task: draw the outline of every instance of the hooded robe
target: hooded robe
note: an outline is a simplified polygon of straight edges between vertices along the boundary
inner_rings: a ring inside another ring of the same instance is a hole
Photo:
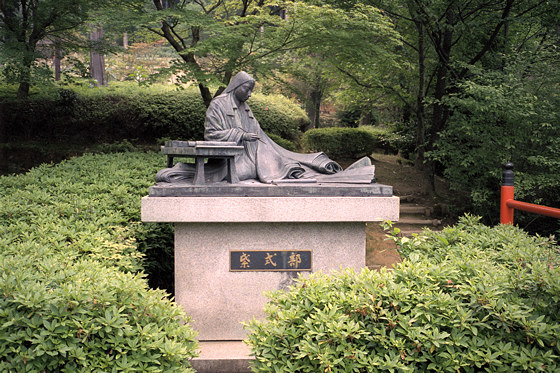
[[[374,183],[374,168],[367,157],[362,159],[343,171],[341,167],[322,152],[307,154],[296,153],[285,149],[277,144],[264,133],[246,101],[237,105],[234,99],[235,89],[248,82],[254,82],[253,78],[245,72],[239,72],[231,81],[222,94],[214,98],[210,104],[206,113],[204,137],[206,141],[216,141],[233,142],[244,147],[244,152],[235,158],[237,173],[240,180],[255,180],[265,183],[273,183],[281,180],[300,179],[312,182],[362,183]],[[156,177],[156,181],[165,181],[169,182],[192,179],[194,172],[193,166],[179,163],[172,168],[160,171]],[[207,180],[216,182],[224,180],[226,172],[223,162],[211,160],[206,166],[206,174]],[[245,141],[242,136],[246,133],[253,133],[258,135],[259,139],[255,141]]]

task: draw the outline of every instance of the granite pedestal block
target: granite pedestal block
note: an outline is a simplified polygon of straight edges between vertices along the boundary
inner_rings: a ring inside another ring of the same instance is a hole
[[[253,251],[312,250],[312,271],[326,273],[348,267],[359,269],[365,266],[365,222],[389,220],[398,220],[399,197],[144,197],[142,201],[142,220],[146,222],[175,222],[175,282],[176,300],[192,318],[192,326],[198,331],[200,341],[221,340],[241,340],[247,335],[240,322],[263,317],[263,308],[267,299],[263,296],[264,291],[288,288],[296,276],[305,275],[310,272],[267,271],[263,272],[235,272],[230,270],[230,251],[242,251],[249,254]]]

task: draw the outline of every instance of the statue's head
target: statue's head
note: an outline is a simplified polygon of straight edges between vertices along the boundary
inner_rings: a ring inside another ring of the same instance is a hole
[[[241,71],[234,76],[223,93],[229,93],[233,92],[236,98],[239,102],[243,102],[247,100],[250,96],[255,84],[255,80],[247,73],[243,71]]]
[[[248,100],[251,96],[252,91],[254,87],[255,83],[254,81],[249,81],[245,83],[244,83],[236,88],[235,87],[234,94],[236,98],[239,102],[244,102]]]

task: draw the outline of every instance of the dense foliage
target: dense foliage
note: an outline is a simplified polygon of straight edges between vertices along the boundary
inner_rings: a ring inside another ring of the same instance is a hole
[[[405,260],[391,271],[378,272],[363,269],[359,274],[349,270],[329,276],[317,274],[299,280],[290,290],[269,293],[270,301],[266,307],[267,318],[266,322],[252,321],[247,325],[251,332],[248,341],[256,358],[253,371],[292,372],[436,372],[557,372],[560,368],[560,348],[558,344],[560,329],[560,249],[553,241],[531,236],[517,228],[509,226],[486,227],[471,217],[464,217],[457,226],[444,229],[441,233],[427,231],[417,237],[399,242]]]
[[[124,139],[136,139],[144,141],[154,141],[159,138],[190,139],[203,140],[205,113],[206,109],[198,93],[194,89],[176,90],[128,86],[105,89],[72,89],[47,90],[31,96],[25,101],[20,101],[8,96],[0,97],[0,114],[4,121],[4,135],[7,140],[20,139],[47,139],[59,141],[72,141],[86,143],[112,142]],[[267,96],[256,94],[250,100],[251,107],[264,130],[290,140],[296,140],[301,126],[305,125],[308,120],[302,110],[289,100],[280,96]]]
[[[314,129],[305,132],[302,138],[303,147],[307,150],[312,151],[322,151],[331,157],[336,158],[340,158],[353,159],[369,155],[376,149],[382,149],[388,151],[394,150],[393,143],[397,141],[399,137],[388,128],[374,127],[364,127],[357,128],[337,127]]]
[[[175,371],[191,371],[189,361],[195,353],[195,334],[187,324],[188,318],[180,308],[169,300],[163,291],[149,289],[142,269],[146,264],[135,237],[145,238],[159,234],[140,222],[140,200],[152,183],[154,173],[166,163],[162,156],[154,153],[122,153],[118,154],[87,155],[64,162],[56,166],[46,165],[34,169],[23,175],[0,177],[1,204],[0,209],[0,371],[59,371],[63,372],[120,371],[164,372]]]
[[[560,71],[546,68],[545,64],[532,62],[529,56],[520,56],[515,63],[508,64],[503,72],[487,73],[476,71],[478,77],[459,86],[461,92],[445,101],[454,111],[454,115],[449,119],[449,128],[442,132],[438,147],[430,155],[445,166],[445,174],[454,189],[470,191],[471,210],[491,221],[497,222],[499,209],[499,188],[501,177],[501,165],[507,161],[514,162],[516,177],[515,184],[516,199],[528,202],[560,208],[560,110],[560,99],[554,87],[560,77]],[[516,223],[528,229],[551,233],[560,228],[557,220],[541,218],[528,225],[537,215],[526,216],[517,213]]]
[[[248,102],[256,118],[259,122],[263,130],[269,134],[277,135],[284,139],[294,142],[298,142],[300,135],[300,128],[304,128],[310,122],[302,109],[292,101],[281,95],[267,95],[253,94]]]
[[[304,50],[309,53],[326,53],[337,60],[360,59],[364,56],[376,58],[378,64],[369,64],[369,70],[378,70],[392,65],[396,60],[386,58],[398,40],[387,17],[371,6],[359,6],[350,11],[333,8],[324,4],[305,1],[278,2],[266,0],[258,2],[209,0],[205,3],[198,3],[136,0],[131,2],[126,12],[116,7],[112,21],[127,27],[150,31],[167,42],[178,55],[170,70],[174,72],[176,78],[197,82],[205,104],[209,106],[212,96],[209,88],[211,84],[221,85],[217,92],[223,90],[235,73],[241,70],[268,76],[271,71],[280,69],[294,58],[293,51]],[[363,40],[374,40],[365,46]],[[344,67],[351,67],[351,60]],[[341,31],[336,33],[331,30]]]
[[[297,146],[294,142],[287,140],[284,139],[277,135],[271,134],[268,136],[276,143],[285,149],[296,152],[298,150]]]
[[[18,94],[19,99],[27,97],[31,85],[40,82],[44,83],[52,77],[48,67],[39,61],[47,53],[46,48],[60,55],[63,48],[71,49],[79,44],[76,29],[85,24],[93,12],[115,2],[106,1],[76,0],[22,0],[20,1],[1,1],[0,9],[0,77],[9,82],[15,82],[19,83]]]
[[[482,140],[488,150],[511,143],[512,132],[505,130],[500,118],[517,116],[521,120],[537,111],[546,108],[542,118],[518,125],[524,127],[533,126],[532,133],[545,126],[544,135],[559,138],[558,128],[549,117],[558,112],[558,54],[560,3],[556,1],[516,0],[494,1],[477,0],[469,1],[441,0],[426,1],[404,0],[322,0],[326,3],[349,13],[362,4],[379,8],[384,15],[390,18],[393,31],[399,34],[400,47],[387,49],[398,55],[391,64],[384,56],[380,59],[367,54],[371,47],[379,47],[380,38],[358,38],[346,44],[338,44],[338,49],[329,54],[314,50],[311,66],[332,64],[342,77],[338,83],[336,95],[338,106],[343,102],[361,111],[360,116],[365,120],[373,107],[383,123],[398,123],[414,141],[414,153],[404,149],[403,154],[409,154],[416,158],[416,166],[423,168],[426,181],[430,181],[431,192],[435,194],[435,175],[447,171],[452,175],[462,174],[461,190],[471,192],[469,181],[477,178],[465,177],[472,162],[468,154],[473,144],[476,148]],[[497,186],[481,188],[480,182],[473,191],[473,204],[464,204],[468,210],[481,214],[480,206],[484,205]],[[529,173],[534,164],[539,168],[539,179],[546,172],[553,176],[558,172],[553,163],[554,152],[544,161],[531,161],[523,171]],[[483,110],[488,114],[489,126],[498,140],[497,144],[489,139],[489,132],[486,128],[480,139],[478,135],[484,119]],[[547,180],[535,192],[537,199],[557,193]],[[518,155],[520,166],[524,159],[549,146],[545,144],[532,144],[534,151]],[[342,40],[351,35],[341,26],[331,33]],[[334,42],[328,38],[317,44],[317,48],[329,51]],[[480,174],[491,174],[496,166],[480,168]],[[365,52],[352,53],[359,43]],[[317,68],[307,73],[308,78],[314,77]],[[483,86],[484,90],[473,94],[471,87],[477,89]],[[478,117],[472,124],[468,119],[471,114]],[[448,153],[435,156],[443,147]],[[457,129],[461,136],[453,137]],[[493,99],[501,101],[495,106]],[[488,162],[497,157],[487,157]],[[530,184],[537,184],[535,177]],[[483,157],[482,151],[475,157]],[[515,84],[510,80],[515,75]]]

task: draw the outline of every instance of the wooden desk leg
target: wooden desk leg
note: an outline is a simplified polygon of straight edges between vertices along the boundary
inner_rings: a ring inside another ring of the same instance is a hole
[[[196,158],[195,156],[195,172],[193,184],[205,184],[205,180],[204,161],[204,157],[197,156]]]
[[[235,163],[235,157],[228,157],[226,160],[228,169],[227,170],[227,181],[230,183],[234,184],[239,183],[239,179],[237,175]]]

